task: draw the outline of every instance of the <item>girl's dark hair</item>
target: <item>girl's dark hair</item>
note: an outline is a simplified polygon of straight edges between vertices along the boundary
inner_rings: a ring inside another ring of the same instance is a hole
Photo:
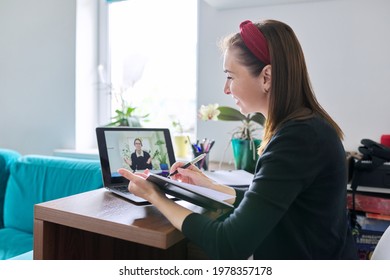
[[[261,153],[272,137],[283,123],[292,119],[302,119],[317,115],[323,118],[332,125],[341,139],[343,139],[343,132],[337,124],[322,107],[318,102],[313,91],[310,81],[303,52],[299,42],[294,32],[287,24],[274,20],[266,20],[255,24],[263,34],[267,40],[270,55],[271,65],[271,80],[270,99],[268,111],[262,143],[259,149],[259,153]],[[225,38],[222,42],[221,49],[225,50],[229,48],[237,50],[239,63],[247,67],[253,76],[258,76],[261,72],[265,65],[254,56],[245,45],[241,38],[240,33],[236,33]]]

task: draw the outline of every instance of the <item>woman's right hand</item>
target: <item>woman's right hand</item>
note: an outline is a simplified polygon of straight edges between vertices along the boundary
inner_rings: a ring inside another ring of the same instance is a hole
[[[182,182],[196,185],[206,187],[212,188],[212,184],[213,186],[215,182],[208,177],[198,168],[192,164],[187,168],[186,169],[180,168],[186,164],[183,162],[177,162],[173,164],[171,168],[170,173],[172,173],[177,170],[177,174],[172,176],[172,179],[177,180]]]
[[[235,197],[225,202],[229,203],[234,204],[236,193],[235,189],[231,187],[219,184],[215,182],[204,174],[202,171],[195,166],[191,164],[188,168],[184,169],[180,167],[186,164],[182,162],[177,162],[173,164],[170,171],[171,173],[177,170],[177,174],[172,176],[172,179],[178,180],[182,182],[204,187],[225,193]]]

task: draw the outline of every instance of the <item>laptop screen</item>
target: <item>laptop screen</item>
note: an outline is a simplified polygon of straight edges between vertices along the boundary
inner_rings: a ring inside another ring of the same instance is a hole
[[[125,168],[134,171],[141,172],[147,168],[152,172],[163,176],[167,176],[172,165],[175,161],[175,157],[169,130],[164,128],[140,128],[118,127],[98,127],[96,129],[99,153],[104,183],[107,186],[126,183],[124,182],[128,181],[117,173],[118,168]]]

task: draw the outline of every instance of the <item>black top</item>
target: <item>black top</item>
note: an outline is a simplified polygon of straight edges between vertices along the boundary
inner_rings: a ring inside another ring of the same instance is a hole
[[[137,156],[135,151],[131,155],[131,160],[132,164],[131,165],[131,169],[135,171],[135,170],[139,170],[152,169],[152,165],[150,162],[148,165],[147,161],[150,159],[150,155],[148,152],[144,151],[143,152],[143,156]]]
[[[283,125],[270,141],[258,161],[254,178],[252,184],[247,191],[237,190],[236,207],[229,217],[222,220],[212,220],[203,215],[192,213],[183,222],[182,231],[191,240],[202,248],[213,259],[245,259],[253,255],[254,259],[358,259],[355,244],[348,225],[346,199],[347,176],[345,154],[343,146],[334,129],[326,122],[318,117],[299,121],[290,121]]]

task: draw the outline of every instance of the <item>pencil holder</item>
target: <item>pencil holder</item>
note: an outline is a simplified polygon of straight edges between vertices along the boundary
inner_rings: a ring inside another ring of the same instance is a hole
[[[209,170],[209,153],[207,152],[205,157],[201,160],[199,162],[195,163],[195,167],[196,165],[200,170],[204,170],[205,171]],[[194,158],[204,153],[205,152],[193,152]]]

